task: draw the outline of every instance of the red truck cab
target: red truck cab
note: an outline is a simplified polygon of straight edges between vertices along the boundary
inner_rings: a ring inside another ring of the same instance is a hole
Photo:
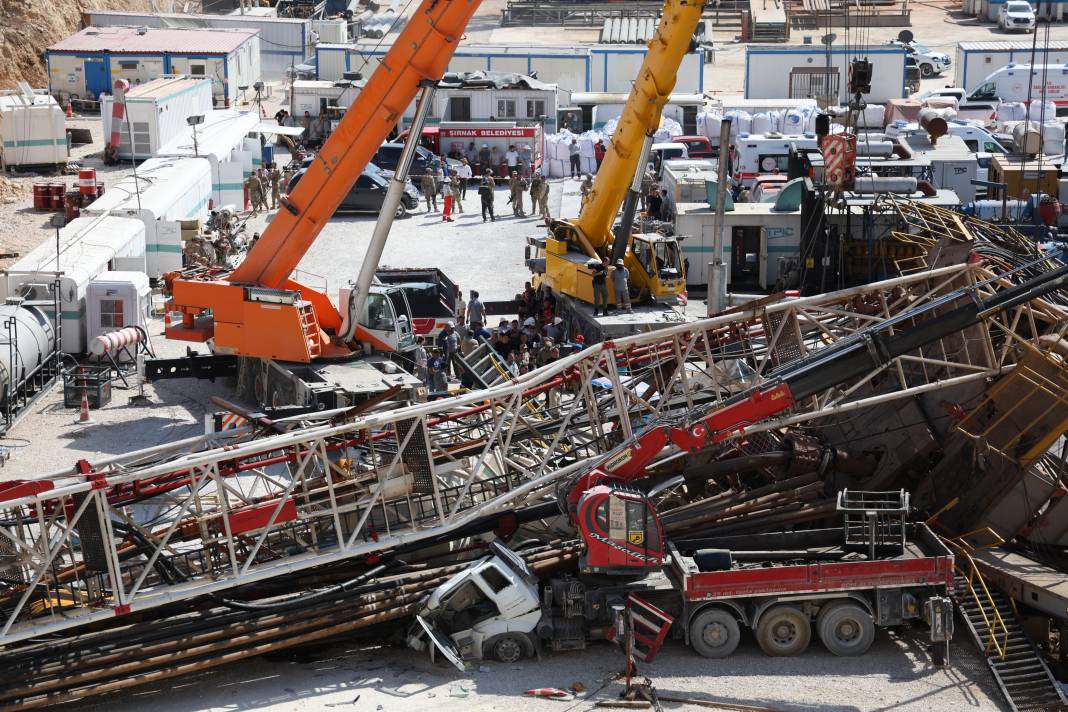
[[[687,148],[689,158],[712,158],[719,154],[714,149],[709,138],[704,136],[694,135],[685,135],[673,138],[671,142],[684,144]]]

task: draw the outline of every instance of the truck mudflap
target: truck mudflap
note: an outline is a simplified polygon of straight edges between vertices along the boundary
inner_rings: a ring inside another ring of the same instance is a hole
[[[923,610],[924,617],[930,628],[931,652],[932,661],[936,666],[943,667],[948,663],[949,644],[954,632],[954,607],[951,598],[935,596],[927,599],[924,603]]]
[[[426,635],[432,645],[431,654],[433,658],[434,649],[439,652],[461,672],[465,672],[466,668],[455,646],[449,637],[440,631],[433,623],[429,622],[419,614],[415,616],[418,625]],[[414,637],[420,637],[417,632]]]

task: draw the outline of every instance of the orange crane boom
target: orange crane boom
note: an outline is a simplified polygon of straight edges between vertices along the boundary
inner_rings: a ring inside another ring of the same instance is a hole
[[[439,80],[446,70],[466,26],[482,0],[423,0],[306,172],[242,263],[229,274],[213,273],[206,279],[182,272],[169,281],[173,300],[168,310],[182,312],[182,322],[167,329],[167,337],[201,342],[213,337],[216,353],[306,362],[320,356],[343,357],[354,349],[332,337],[343,321],[328,296],[295,282],[290,276],[380,146],[416,96],[423,80]]]

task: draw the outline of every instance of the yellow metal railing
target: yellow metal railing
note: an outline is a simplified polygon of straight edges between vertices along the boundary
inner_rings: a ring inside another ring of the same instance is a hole
[[[987,640],[985,647],[985,655],[989,656],[995,651],[1001,660],[1006,657],[1009,631],[1006,623],[998,610],[985,580],[972,556],[975,552],[1004,544],[1004,540],[995,532],[988,527],[974,530],[952,538],[942,537],[943,541],[955,551],[954,567],[961,575],[971,596],[978,606],[978,610],[986,626]],[[991,535],[991,543],[980,545],[973,544],[969,539],[983,533]],[[1015,613],[1015,603],[1013,609]]]

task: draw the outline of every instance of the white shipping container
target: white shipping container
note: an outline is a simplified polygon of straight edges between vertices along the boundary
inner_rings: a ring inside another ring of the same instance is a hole
[[[814,100],[831,90],[837,89],[837,100],[844,105],[849,99],[848,79],[851,60],[863,56],[872,63],[871,91],[862,95],[866,102],[883,103],[891,99],[899,99],[908,96],[905,84],[905,52],[903,48],[894,46],[837,47],[830,50],[830,67],[827,48],[820,45],[748,45],[746,49],[745,74],[745,97],[751,99],[770,99],[781,101],[782,97]]]
[[[69,154],[66,132],[66,117],[56,100],[44,90],[34,90],[22,83],[19,90],[0,93],[0,137],[3,141],[2,163],[6,167],[66,164]]]
[[[125,96],[125,117],[120,123],[120,141],[117,155],[122,159],[146,159],[155,156],[158,150],[189,129],[188,117],[207,114],[212,111],[213,104],[211,80],[205,78],[178,76],[157,79],[131,89]],[[113,125],[112,109],[114,97],[106,94],[102,99],[101,110],[105,142],[110,141]],[[133,148],[131,151],[131,124],[133,128]]]
[[[146,273],[153,278],[182,267],[182,252],[180,220],[199,218],[206,219],[212,192],[211,164],[204,158],[157,158],[146,161],[139,166],[136,176],[130,175],[111,188],[100,198],[81,211],[83,215],[109,215],[139,218],[145,226],[146,252]]]
[[[60,279],[60,307],[62,322],[62,351],[73,354],[83,353],[87,350],[86,327],[86,291],[91,280],[109,270],[143,270],[145,250],[145,227],[140,220],[108,216],[80,217],[67,224],[59,233],[60,255],[57,265],[55,240],[50,237],[4,272],[4,279],[0,280],[0,299],[23,294],[22,290],[32,284],[51,283],[57,270],[63,273]]]
[[[349,42],[348,29],[348,23],[343,19],[320,19],[320,20],[309,20],[309,29],[318,33],[320,43],[335,43],[340,44]]]

